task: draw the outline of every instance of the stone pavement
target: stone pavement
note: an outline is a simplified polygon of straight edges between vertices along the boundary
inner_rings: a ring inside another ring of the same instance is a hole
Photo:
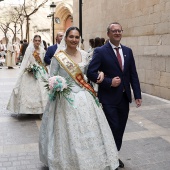
[[[121,170],[170,170],[170,101],[169,101],[145,94],[143,94],[143,106],[137,109],[134,104],[135,103],[131,104],[131,108],[126,130],[124,137],[123,145],[120,153],[120,157],[125,164],[125,168]],[[0,71],[0,170],[47,170],[39,160],[38,149],[38,141],[39,129],[41,121],[38,116],[20,115],[15,114],[10,112],[6,110],[6,106],[10,96],[13,87],[14,87],[19,70],[19,68],[11,69],[10,70],[4,67]]]

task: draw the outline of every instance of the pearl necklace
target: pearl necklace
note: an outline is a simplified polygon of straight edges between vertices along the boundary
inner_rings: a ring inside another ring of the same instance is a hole
[[[72,53],[69,53],[66,49],[65,51],[68,55],[73,56],[75,57],[77,53],[77,49],[76,52],[71,54]]]

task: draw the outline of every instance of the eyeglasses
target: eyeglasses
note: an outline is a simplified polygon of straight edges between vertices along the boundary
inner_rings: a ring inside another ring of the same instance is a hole
[[[120,34],[124,31],[122,30],[109,30],[114,34],[119,33]]]

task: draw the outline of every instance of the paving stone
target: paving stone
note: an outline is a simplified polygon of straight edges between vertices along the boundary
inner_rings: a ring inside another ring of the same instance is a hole
[[[170,109],[159,109],[155,110],[141,111],[138,113],[143,116],[145,118],[164,128],[170,128]]]
[[[38,142],[38,132],[39,134],[38,128],[35,121],[31,121],[27,120],[29,121],[25,121],[11,122],[9,125],[9,122],[5,123],[1,123],[0,126],[1,131],[2,129],[3,135],[3,143],[4,145],[19,144],[36,143]]]
[[[39,160],[38,150],[37,152],[36,152],[22,153],[18,153],[6,155],[0,155],[1,160],[0,163],[0,168],[4,167],[5,168],[9,168],[9,170],[12,166],[13,167],[17,170],[19,169],[32,170],[36,168],[37,170],[38,168],[36,167],[43,167],[43,165]]]
[[[16,167],[7,167],[7,170],[16,170]]]
[[[37,168],[36,165],[27,165],[26,167],[29,169],[36,169]]]
[[[6,162],[3,162],[3,166],[6,167],[8,167],[12,165],[12,162],[8,162],[10,161]]]
[[[0,167],[0,170],[6,170],[8,169],[4,167]]]
[[[13,161],[12,165],[14,166],[12,167],[19,166],[21,165],[21,162],[19,161]]]
[[[134,132],[143,131],[147,130],[147,129],[136,123],[129,119],[126,126],[126,132]]]
[[[161,162],[164,162],[166,166],[165,167],[166,169],[167,165],[170,165],[170,143],[166,141],[159,137],[157,138],[150,138],[137,140],[127,141],[123,142],[123,146],[121,151],[120,152],[121,157],[127,167],[133,167],[134,170],[139,169],[137,168],[142,169],[142,167],[145,167],[146,169],[153,168],[152,170],[156,170],[152,167],[154,167],[158,166],[159,168]]]

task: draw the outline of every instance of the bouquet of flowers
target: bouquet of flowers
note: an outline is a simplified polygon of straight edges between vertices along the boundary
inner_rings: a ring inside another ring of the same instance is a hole
[[[48,84],[45,85],[46,89],[50,91],[49,96],[50,100],[53,101],[55,100],[58,95],[59,99],[61,96],[65,97],[67,101],[71,104],[72,104],[73,100],[68,97],[71,91],[72,83],[70,80],[70,78],[66,78],[66,80],[64,77],[58,76],[55,76],[51,77],[47,80],[44,81]]]
[[[36,80],[38,78],[37,74],[39,71],[39,74],[41,69],[43,69],[37,64],[30,64],[26,69],[25,67],[25,72],[27,72],[33,75],[35,78]]]

